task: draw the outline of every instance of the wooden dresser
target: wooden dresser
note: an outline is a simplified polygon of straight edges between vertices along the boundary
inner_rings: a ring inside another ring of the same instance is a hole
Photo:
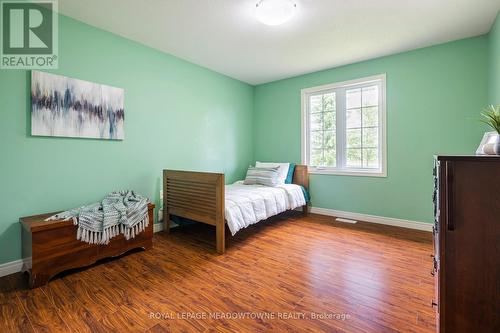
[[[150,222],[144,231],[138,234],[135,238],[127,240],[121,234],[112,238],[108,245],[89,244],[76,239],[77,228],[72,220],[66,221],[59,220],[51,221],[44,220],[56,213],[52,213],[20,218],[22,226],[22,252],[24,260],[32,263],[25,268],[30,274],[30,287],[34,288],[46,284],[51,277],[65,270],[87,266],[102,258],[117,256],[135,248],[142,248],[147,249],[152,247],[153,227],[154,222],[153,217],[154,205],[149,204],[148,209]]]
[[[500,332],[500,156],[437,156],[435,160],[434,177],[434,205],[435,223],[433,231],[434,237],[433,274],[436,282],[436,293],[433,304],[437,312],[437,332],[456,333],[464,332],[471,333],[477,332],[486,333]]]

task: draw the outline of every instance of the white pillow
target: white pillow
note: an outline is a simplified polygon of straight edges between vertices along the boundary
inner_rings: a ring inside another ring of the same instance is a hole
[[[269,186],[273,187],[279,185],[279,167],[260,168],[258,167],[249,167],[247,171],[246,177],[243,184],[246,185],[260,185]]]
[[[257,161],[256,163],[256,167],[259,168],[270,168],[279,167],[278,172],[279,173],[278,180],[278,184],[285,184],[285,181],[287,177],[290,164],[291,163],[279,163],[265,162],[261,162]]]

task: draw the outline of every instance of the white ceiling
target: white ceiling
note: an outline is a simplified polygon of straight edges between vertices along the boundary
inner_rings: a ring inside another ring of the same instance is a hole
[[[270,27],[259,22],[253,17],[256,0],[59,0],[59,10],[65,15],[128,38],[248,83],[259,84],[315,71],[459,39],[483,34],[488,32],[500,7],[500,0],[296,0],[298,7],[297,15],[290,21],[280,26]]]

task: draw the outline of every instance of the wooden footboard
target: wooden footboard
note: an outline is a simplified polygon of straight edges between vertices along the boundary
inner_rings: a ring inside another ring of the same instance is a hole
[[[224,174],[214,173],[183,171],[169,170],[164,170],[163,177],[164,199],[164,207],[165,211],[164,220],[164,228],[168,233],[170,226],[170,215],[174,215],[190,219],[212,225],[216,226],[216,244],[217,252],[221,254],[225,253],[225,187]]]

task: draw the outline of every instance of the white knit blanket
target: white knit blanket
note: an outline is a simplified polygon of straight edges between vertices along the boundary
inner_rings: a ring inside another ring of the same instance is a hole
[[[145,229],[149,224],[148,205],[149,200],[131,191],[119,191],[108,194],[101,202],[69,210],[50,217],[45,221],[54,220],[67,220],[72,219],[75,225],[78,225],[77,234],[77,239],[92,244],[108,244],[111,238],[122,233],[127,240],[134,237]]]

